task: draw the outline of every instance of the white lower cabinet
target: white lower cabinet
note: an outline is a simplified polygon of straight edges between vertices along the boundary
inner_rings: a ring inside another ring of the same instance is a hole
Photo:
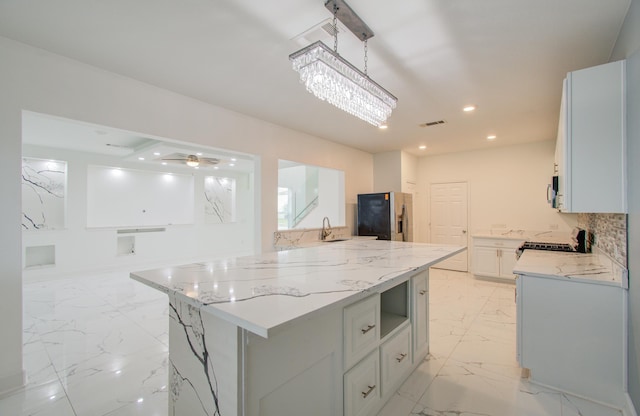
[[[379,401],[381,392],[380,385],[380,363],[377,349],[372,352],[364,359],[347,372],[344,377],[344,398],[345,416],[363,416],[371,414],[376,407]]]
[[[382,369],[381,376],[382,393],[387,394],[394,391],[399,387],[399,383],[411,367],[412,362],[411,345],[411,326],[406,326],[405,328],[383,344],[380,348],[380,353]]]
[[[520,275],[517,280],[517,356],[521,367],[529,369],[531,380],[564,391],[615,407],[623,408],[625,404],[626,332],[626,316],[627,294],[624,288],[603,284],[597,284],[567,279],[553,279],[536,276]]]
[[[472,253],[472,273],[479,276],[486,276],[514,280],[515,276],[512,272],[516,262],[516,249],[521,245],[524,240],[517,240],[498,238],[473,237],[474,245]]]

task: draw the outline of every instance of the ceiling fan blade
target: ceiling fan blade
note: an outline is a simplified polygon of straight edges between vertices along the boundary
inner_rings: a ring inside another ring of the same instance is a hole
[[[215,158],[199,158],[200,163],[206,164],[209,165],[216,165],[220,163],[220,160]]]

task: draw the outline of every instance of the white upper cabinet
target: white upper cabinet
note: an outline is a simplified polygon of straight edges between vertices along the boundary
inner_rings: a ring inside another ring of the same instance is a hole
[[[627,213],[626,188],[625,81],[625,61],[618,61],[568,73],[564,83],[556,151],[556,168],[559,181],[558,200],[558,207],[561,212],[596,213]]]

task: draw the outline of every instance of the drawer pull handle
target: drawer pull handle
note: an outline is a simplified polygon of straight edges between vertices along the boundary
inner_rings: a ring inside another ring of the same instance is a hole
[[[361,392],[363,396],[363,398],[367,398],[375,388],[377,386],[375,385],[371,386],[368,386],[368,390],[365,392]]]
[[[426,290],[422,290],[418,293],[421,295],[425,295],[427,292]]]
[[[401,362],[406,358],[407,354],[405,354],[401,353],[399,357],[396,358],[397,362],[399,363]]]
[[[375,328],[375,324],[371,325],[369,325],[365,328],[361,329],[363,335],[364,334],[365,334],[374,328]]]

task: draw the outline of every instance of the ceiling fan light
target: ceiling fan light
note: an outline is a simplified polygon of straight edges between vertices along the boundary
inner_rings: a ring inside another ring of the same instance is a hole
[[[186,162],[187,166],[191,167],[195,167],[199,166],[200,162],[197,156],[193,155],[189,155],[187,158]]]

